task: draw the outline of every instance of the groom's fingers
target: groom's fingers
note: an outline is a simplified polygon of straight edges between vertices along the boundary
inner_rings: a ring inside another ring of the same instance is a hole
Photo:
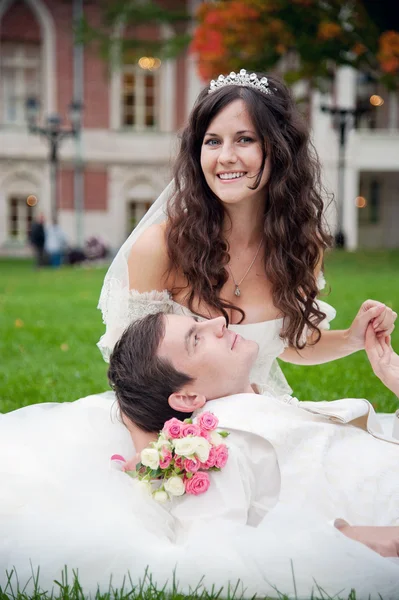
[[[386,336],[380,340],[380,344],[382,351],[381,363],[384,365],[389,365],[391,356],[392,349],[390,343],[390,336]]]
[[[362,324],[366,326],[371,322],[377,319],[385,309],[385,305],[378,305],[370,308],[359,315],[359,321],[363,323]]]
[[[377,363],[377,361],[381,358],[383,354],[383,350],[380,341],[377,337],[375,331],[370,323],[366,330],[365,341],[365,349],[371,364],[373,365]]]
[[[394,325],[397,315],[391,308],[386,307],[379,317],[375,319],[373,324],[374,328],[377,333],[391,334],[395,326]]]
[[[384,305],[384,308],[379,315],[375,318],[373,322],[373,326],[375,330],[376,331],[380,330],[383,325],[383,324],[387,317],[387,309]]]

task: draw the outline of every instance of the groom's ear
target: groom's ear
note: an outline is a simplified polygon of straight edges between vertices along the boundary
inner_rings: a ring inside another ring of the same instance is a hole
[[[193,412],[198,409],[204,406],[206,402],[206,399],[204,395],[195,393],[188,393],[183,391],[172,393],[169,397],[168,402],[171,407],[175,410],[181,412]]]

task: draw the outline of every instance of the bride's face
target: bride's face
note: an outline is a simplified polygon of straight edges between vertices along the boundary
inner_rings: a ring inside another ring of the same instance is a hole
[[[189,375],[194,381],[188,385],[187,392],[201,394],[208,400],[248,391],[250,371],[258,353],[258,345],[253,341],[245,339],[226,328],[225,319],[221,317],[200,322],[193,318],[176,315],[165,315],[165,334],[157,352],[158,356],[169,360],[176,369]]]
[[[207,184],[217,197],[224,203],[228,205],[233,205],[251,200],[259,200],[262,204],[265,200],[265,189],[270,173],[270,157],[266,160],[261,180],[257,189],[251,190],[262,165],[262,149],[261,142],[248,113],[245,103],[241,100],[235,100],[219,112],[209,125],[204,137],[201,150],[201,165]]]

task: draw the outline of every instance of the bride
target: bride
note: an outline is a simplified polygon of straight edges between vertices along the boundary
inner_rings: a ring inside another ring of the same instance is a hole
[[[267,389],[283,399],[291,391],[275,359],[306,365],[318,364],[341,358],[364,348],[365,333],[370,320],[378,336],[390,335],[397,315],[389,308],[378,309],[381,303],[369,300],[365,301],[348,330],[328,331],[330,321],[335,315],[334,308],[316,298],[324,283],[322,271],[323,254],[331,241],[323,223],[323,203],[319,181],[319,165],[310,144],[309,133],[287,88],[276,78],[259,78],[242,70],[239,74],[221,76],[200,94],[183,132],[180,151],[175,164],[173,180],[123,246],[106,276],[99,304],[107,330],[98,345],[107,360],[116,341],[130,322],[139,317],[161,310],[186,315],[196,315],[201,319],[223,315],[231,329],[259,343],[260,351],[252,373],[252,381],[261,393]],[[136,431],[136,446],[146,445],[146,439]],[[379,313],[377,318],[367,309],[374,308]]]
[[[392,332],[397,313],[375,301],[367,300],[347,331],[327,331],[335,310],[316,298],[322,283],[323,252],[331,242],[323,224],[323,203],[318,183],[318,164],[311,152],[308,133],[286,87],[277,79],[252,77],[243,70],[238,75],[219,78],[200,94],[183,135],[173,180],[118,253],[106,277],[99,303],[107,329],[98,344],[106,359],[129,322],[146,314],[161,311],[196,316],[202,320],[223,314],[233,330],[258,343],[260,350],[250,378],[260,391],[270,391],[281,402],[289,401],[291,391],[276,364],[276,357],[300,364],[315,364],[343,357],[364,347],[365,333],[370,322],[380,337]],[[262,547],[255,546],[251,528],[238,528],[225,522],[198,528],[188,539],[177,541],[172,514],[141,496],[133,480],[109,467],[109,457],[114,453],[131,456],[147,444],[146,434],[129,425],[135,445],[115,412],[114,395],[110,392],[65,404],[47,404],[28,407],[0,417],[0,586],[5,587],[14,566],[22,586],[40,565],[41,586],[51,588],[64,565],[79,569],[79,579],[85,590],[107,589],[110,579],[117,588],[129,570],[133,583],[139,583],[147,566],[160,586],[171,579],[174,568],[185,591],[205,575],[204,586],[223,585],[240,580],[247,594],[273,594],[273,584],[285,581],[287,593],[296,593],[296,582],[302,583],[299,596],[310,595],[314,582],[327,573],[349,595],[348,582],[364,595],[393,597],[398,584],[398,567],[350,539],[337,538],[301,506],[267,521]],[[266,582],[262,567],[267,561],[270,577]],[[292,580],[291,562],[300,573]]]

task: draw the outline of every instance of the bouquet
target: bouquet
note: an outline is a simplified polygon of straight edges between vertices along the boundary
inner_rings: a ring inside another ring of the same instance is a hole
[[[125,470],[127,474],[137,479],[156,501],[163,503],[175,496],[181,496],[185,494],[198,495],[206,492],[210,485],[209,471],[219,471],[225,466],[228,459],[228,449],[224,441],[229,434],[225,431],[217,431],[218,420],[211,412],[206,412],[199,415],[195,424],[191,418],[181,421],[174,417],[166,422],[157,439],[141,452],[141,457],[134,470]],[[115,454],[110,460],[124,461],[123,457]]]

